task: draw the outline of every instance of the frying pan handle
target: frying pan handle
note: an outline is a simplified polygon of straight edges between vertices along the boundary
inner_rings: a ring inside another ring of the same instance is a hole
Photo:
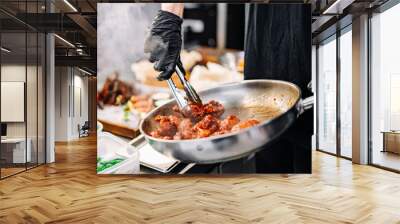
[[[312,108],[314,104],[314,96],[311,96],[301,100],[300,105],[301,103],[301,107],[300,114],[301,114],[305,111]]]

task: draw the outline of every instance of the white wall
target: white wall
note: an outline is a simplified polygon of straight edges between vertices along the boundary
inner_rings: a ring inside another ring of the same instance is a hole
[[[73,96],[71,96],[74,100],[73,104],[70,105],[75,105],[72,109],[71,130],[71,134],[73,138],[77,138],[79,134],[78,131],[78,125],[83,125],[85,121],[88,121],[88,80],[87,76],[84,77],[80,75],[81,73],[77,76],[75,72],[73,85],[74,87]]]
[[[55,70],[55,128],[55,141],[68,141],[68,120],[69,112],[68,110],[69,106],[68,102],[69,98],[68,94],[69,90],[68,91],[69,85],[69,69],[66,67],[56,67]]]
[[[36,74],[36,66],[29,66],[25,67],[25,65],[16,65],[11,64],[7,65],[2,65],[1,70],[1,81],[11,81],[26,82],[25,78],[26,72],[26,68],[28,73],[27,100],[27,107],[30,107],[31,110],[28,109],[27,118],[29,122],[34,122],[34,124],[28,125],[28,129],[31,127],[35,130],[35,136],[36,134],[36,122],[37,118],[36,109],[37,102],[36,95],[36,80],[33,80],[31,74]],[[25,137],[25,122],[7,122],[7,137]],[[2,110],[7,110],[7,108],[2,108]],[[28,138],[30,133],[29,129],[28,131]],[[32,113],[33,110],[36,113]],[[34,109],[31,108],[34,107]]]
[[[56,67],[55,76],[56,81],[55,82],[56,89],[55,94],[55,141],[68,141],[76,139],[79,137],[78,128],[78,124],[83,125],[88,119],[88,77],[75,68],[69,67]],[[80,113],[80,105],[82,110]]]
[[[32,158],[32,162],[36,162],[37,157],[40,163],[44,162],[44,150],[45,145],[44,138],[45,133],[44,128],[45,123],[44,118],[44,94],[45,90],[43,88],[44,85],[43,80],[44,75],[41,67],[32,66],[28,65],[27,67],[23,64],[3,64],[1,67],[1,81],[7,82],[24,82],[26,85],[26,108],[25,106],[21,109],[26,111],[27,119],[22,122],[5,122],[7,125],[7,138],[25,138],[25,135],[30,140],[30,144]],[[10,110],[10,108],[0,108],[3,110]],[[12,111],[7,111],[8,113],[12,113]],[[36,156],[38,152],[40,156]]]
[[[18,81],[25,82],[25,64],[24,66],[20,65],[2,65],[1,68],[1,80],[4,81]],[[25,123],[23,122],[14,122],[10,123],[7,123],[7,137],[25,137]],[[1,108],[2,110],[7,108]]]

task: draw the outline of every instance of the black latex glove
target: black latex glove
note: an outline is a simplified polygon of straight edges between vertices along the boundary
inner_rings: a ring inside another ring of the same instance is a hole
[[[154,63],[154,69],[161,72],[157,78],[160,80],[165,80],[170,78],[175,71],[175,67],[177,63],[181,63],[179,57],[181,49],[182,42],[181,31],[182,19],[178,16],[172,13],[160,10],[157,15],[154,19],[150,29],[150,33],[145,42],[145,53],[150,53],[149,61]]]

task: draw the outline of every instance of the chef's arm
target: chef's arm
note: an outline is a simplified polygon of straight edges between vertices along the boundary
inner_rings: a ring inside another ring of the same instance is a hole
[[[184,3],[162,3],[161,6],[161,10],[165,11],[170,12],[182,18],[183,16],[184,7]]]
[[[181,28],[183,20],[182,17],[183,15],[184,3],[162,3],[161,9],[157,14],[152,23],[148,37],[146,38],[144,51],[150,54],[149,61],[154,63],[154,69],[160,72],[157,78],[161,81],[169,79],[175,71],[175,68],[181,64],[180,53],[182,45]]]

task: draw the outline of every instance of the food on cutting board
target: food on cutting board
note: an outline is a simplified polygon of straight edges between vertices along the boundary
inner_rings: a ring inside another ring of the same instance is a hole
[[[190,119],[183,116],[177,105],[173,107],[174,114],[166,116],[162,115],[156,115],[155,120],[160,126],[155,130],[151,131],[150,135],[154,137],[169,140],[193,139],[219,135],[239,131],[239,130],[251,127],[260,123],[257,119],[249,119],[242,121],[235,115],[229,115],[223,119],[221,117],[224,112],[224,108],[223,105],[216,101],[211,101],[203,105],[189,104],[191,113]]]
[[[129,107],[130,111],[137,111],[141,113],[147,113],[149,112],[156,107],[161,105],[164,103],[168,102],[170,98],[170,93],[160,92],[158,93],[151,94],[135,95],[131,96],[130,100],[128,101],[127,106]]]
[[[107,78],[103,86],[103,87],[97,95],[97,100],[98,104],[102,107],[104,105],[118,105],[125,104],[135,92],[133,86],[125,82],[120,80],[117,73],[114,73]]]
[[[127,104],[131,112],[132,111],[136,110],[139,112],[146,113],[153,109],[154,107],[154,102],[150,95],[148,94],[144,95],[137,95],[131,96],[131,97]]]
[[[107,109],[104,105],[111,106],[117,106],[115,107],[124,106],[120,109],[113,109],[114,112],[121,114],[120,117],[124,120],[122,121],[128,122],[133,114],[143,117],[145,113],[151,111],[155,106],[159,106],[166,102],[170,99],[169,93],[159,92],[150,94],[137,94],[138,90],[131,85],[123,81],[118,78],[118,74],[114,73],[107,78],[100,92],[98,92],[97,97],[99,107],[104,111]],[[110,120],[104,117],[110,117],[108,116],[103,117],[104,113],[101,113],[100,119]]]
[[[138,62],[132,64],[131,69],[134,73],[137,80],[144,84],[159,87],[168,87],[167,82],[161,82],[157,80],[157,76],[160,75],[158,71],[154,70],[154,64],[145,59]],[[190,51],[183,50],[180,55],[182,63],[184,68],[187,72],[191,71],[194,66],[202,60],[201,54],[196,51]],[[175,83],[176,83],[178,88],[182,88],[182,86],[177,75],[173,75],[172,78]]]
[[[135,137],[139,132],[138,128],[141,120],[150,111],[156,107],[166,103],[170,98],[170,94],[166,92],[154,92],[154,88],[150,89],[143,88],[143,86],[139,84],[131,85],[121,80],[119,80],[117,74],[113,74],[108,77],[104,85],[97,94],[98,102],[97,118],[103,125],[104,131],[114,133],[114,134],[130,138]]]
[[[97,115],[99,120],[106,123],[117,124],[124,127],[131,129],[137,129],[140,121],[147,113],[153,109],[158,105],[162,105],[163,103],[167,102],[170,97],[169,93],[154,93],[156,94],[151,94],[135,95],[131,96],[127,102],[123,105],[109,105],[105,107],[98,111]],[[116,133],[112,130],[107,129],[106,131],[110,131]]]

